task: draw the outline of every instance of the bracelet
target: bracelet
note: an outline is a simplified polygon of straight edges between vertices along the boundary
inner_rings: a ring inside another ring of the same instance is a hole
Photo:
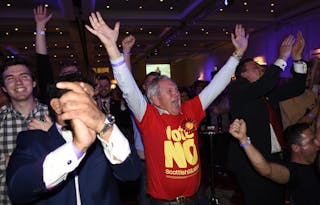
[[[131,52],[123,51],[123,55],[131,55]]]
[[[123,58],[123,60],[117,63],[113,63],[115,64],[111,63],[112,68],[113,67],[118,67],[123,65],[124,63],[125,65],[125,61]]]
[[[240,60],[242,57],[242,55],[238,54],[235,50],[232,55]]]
[[[311,113],[309,113],[308,116],[310,119],[315,120],[317,116]]]
[[[242,143],[240,143],[241,148],[242,147],[245,147],[251,144],[250,138],[248,137],[247,136],[246,142]]]
[[[38,30],[37,28],[36,33],[36,34],[43,35],[45,35],[45,30]]]

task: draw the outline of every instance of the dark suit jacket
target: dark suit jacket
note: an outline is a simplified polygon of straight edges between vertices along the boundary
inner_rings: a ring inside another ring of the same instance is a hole
[[[78,175],[81,200],[83,205],[119,205],[120,201],[117,188],[114,177],[123,180],[134,180],[140,175],[140,162],[135,150],[131,146],[131,153],[128,157],[122,164],[112,165],[105,156],[102,146],[98,138],[87,151],[86,155],[74,172],[69,173],[67,178],[57,186],[50,190],[47,190],[43,181],[43,170],[42,166],[44,160],[47,155],[65,143],[65,141],[59,133],[54,124],[48,132],[38,130],[26,131],[19,133],[17,140],[17,146],[11,157],[7,170],[7,180],[9,196],[13,203],[18,204],[56,205],[61,204],[72,205],[76,205],[76,196],[74,180],[76,174]]]
[[[271,139],[268,110],[262,97],[267,96],[272,106],[278,115],[279,116],[279,112],[277,112],[279,108],[278,102],[301,94],[305,88],[306,74],[293,73],[293,79],[289,82],[287,84],[279,85],[279,78],[282,71],[279,67],[272,65],[266,71],[262,77],[254,83],[250,83],[247,79],[239,78],[230,84],[230,92],[231,114],[232,121],[236,118],[241,118],[245,120],[247,125],[247,134],[253,144],[267,159],[271,159]],[[231,169],[236,170],[244,166],[248,167],[250,163],[247,159],[244,152],[236,139],[232,139],[229,149],[229,156]],[[281,119],[278,117],[279,122],[281,123]]]

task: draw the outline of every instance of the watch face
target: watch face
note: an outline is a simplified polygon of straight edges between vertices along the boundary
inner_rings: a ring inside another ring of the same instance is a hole
[[[109,122],[109,124],[114,124],[115,122],[115,117],[113,115],[109,114],[107,115],[107,119]]]

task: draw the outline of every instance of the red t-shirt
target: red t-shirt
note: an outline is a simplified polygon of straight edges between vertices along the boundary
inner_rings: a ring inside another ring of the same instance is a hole
[[[199,96],[182,103],[182,113],[176,116],[168,114],[160,114],[158,110],[153,106],[148,103],[146,112],[142,120],[139,124],[144,145],[144,149],[146,158],[147,172],[147,192],[153,197],[159,199],[173,199],[179,196],[191,196],[196,192],[200,184],[201,174],[200,160],[197,129],[200,123],[201,119],[205,117],[205,113],[202,107]]]

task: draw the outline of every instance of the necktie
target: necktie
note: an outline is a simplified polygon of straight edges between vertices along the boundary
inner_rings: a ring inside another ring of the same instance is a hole
[[[267,98],[263,97],[264,100],[268,109],[269,115],[269,119],[275,133],[278,141],[283,151],[284,147],[284,140],[281,126],[273,109],[271,106],[271,105]]]

